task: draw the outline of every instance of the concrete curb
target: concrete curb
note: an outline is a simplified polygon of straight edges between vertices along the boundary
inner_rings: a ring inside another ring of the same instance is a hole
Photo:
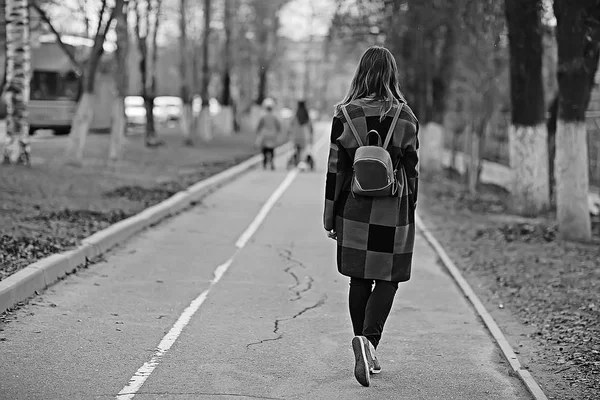
[[[48,256],[28,266],[5,279],[0,282],[0,313],[1,313],[50,286],[63,277],[101,255],[116,245],[123,242],[135,234],[184,209],[223,186],[231,182],[258,165],[262,159],[262,155],[255,155],[249,159],[228,169],[199,182],[163,201],[142,211],[135,215],[112,225],[82,240],[81,245],[72,250]],[[290,142],[276,148],[276,157],[285,157],[293,150]]]
[[[415,225],[439,257],[442,263],[454,280],[459,288],[470,302],[501,350],[503,355],[510,365],[513,371],[522,381],[535,400],[548,400],[541,388],[530,373],[530,372],[523,368],[518,359],[516,354],[493,318],[485,308],[483,304],[477,296],[454,263],[450,258],[441,245],[429,231],[422,220],[419,215],[415,215]]]

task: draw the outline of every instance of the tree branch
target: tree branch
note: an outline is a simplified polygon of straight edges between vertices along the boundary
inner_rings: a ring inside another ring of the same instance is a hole
[[[60,34],[53,25],[50,20],[48,16],[45,12],[35,1],[31,1],[30,6],[38,12],[43,21],[48,25],[50,29],[56,37],[58,43],[60,47],[63,51],[69,58],[76,68],[78,73],[81,73],[83,69],[82,65],[77,61],[71,49],[63,42]]]

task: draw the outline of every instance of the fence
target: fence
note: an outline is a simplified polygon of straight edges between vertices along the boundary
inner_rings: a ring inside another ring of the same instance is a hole
[[[594,92],[586,117],[588,149],[589,163],[589,175],[590,185],[596,187],[600,187],[600,90]],[[482,157],[486,160],[509,166],[508,129],[510,122],[510,113],[505,113],[498,124],[492,132],[486,139]],[[462,134],[457,139],[456,145],[458,150],[462,151],[464,147],[464,139]],[[446,135],[444,144],[447,149],[452,149],[452,135]]]

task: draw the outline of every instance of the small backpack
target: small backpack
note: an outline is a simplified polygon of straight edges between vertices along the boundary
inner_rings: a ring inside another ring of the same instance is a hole
[[[392,122],[383,146],[382,145],[381,137],[376,130],[370,130],[367,134],[366,140],[367,144],[363,143],[356,129],[349,116],[345,106],[341,108],[352,132],[360,147],[356,150],[353,165],[353,175],[351,185],[351,190],[354,195],[358,195],[372,197],[379,197],[392,196],[396,195],[398,188],[398,182],[396,174],[397,169],[393,164],[390,154],[387,149],[394,134],[395,127],[404,103],[400,103]],[[373,138],[377,139],[377,145],[370,144]]]

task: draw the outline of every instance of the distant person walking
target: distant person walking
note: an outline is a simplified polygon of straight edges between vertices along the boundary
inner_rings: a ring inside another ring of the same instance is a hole
[[[280,121],[275,114],[274,109],[275,104],[273,100],[268,98],[263,101],[263,106],[266,112],[260,119],[257,126],[257,144],[261,149],[263,156],[263,168],[265,169],[270,165],[271,170],[275,170],[274,159],[274,150],[278,143],[278,138],[282,130]]]
[[[359,383],[366,387],[370,385],[370,373],[380,373],[381,367],[375,353],[399,283],[410,280],[415,231],[414,216],[417,202],[418,122],[399,89],[397,64],[389,50],[376,46],[368,49],[362,56],[346,97],[336,108],[332,126],[325,195],[324,227],[329,237],[337,240],[337,264],[340,274],[350,277],[349,300],[350,316],[355,336],[352,340],[355,362],[354,374]],[[377,139],[375,145],[370,141]]]
[[[295,151],[290,164],[298,165],[300,163],[308,163],[312,165],[313,160],[310,151],[314,141],[314,130],[305,101],[299,101],[298,104],[296,113],[290,124],[289,131],[289,135],[294,145]]]

